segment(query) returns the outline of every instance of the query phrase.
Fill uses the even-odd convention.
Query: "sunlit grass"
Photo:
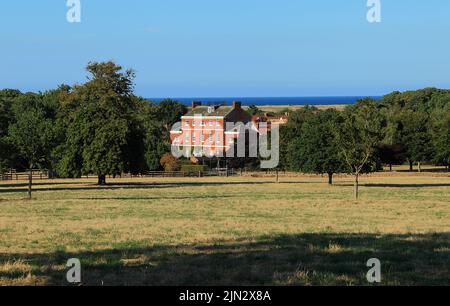
[[[108,179],[109,186],[97,187],[94,179],[38,181],[31,201],[26,200],[26,185],[19,186],[14,182],[0,182],[0,284],[65,284],[65,262],[72,257],[80,258],[83,265],[83,283],[88,284],[189,284],[365,284],[366,260],[376,256],[385,264],[383,284],[450,284],[450,178],[447,174],[433,175],[429,174],[411,175],[397,173],[374,175],[362,178],[361,199],[356,203],[352,197],[352,178],[344,176],[336,179],[336,186],[328,186],[325,178],[311,176],[283,177],[278,185],[273,177],[190,178],[178,179]]]

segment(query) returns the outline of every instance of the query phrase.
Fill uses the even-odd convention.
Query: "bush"
[[[189,164],[191,165],[183,165],[181,166],[181,170],[182,172],[193,173],[197,173],[199,172],[203,173],[207,171],[208,169],[209,168],[205,165],[195,165]]]
[[[175,171],[179,171],[181,166],[180,163],[180,161],[171,154],[169,153],[167,153],[163,155],[160,161],[161,166],[163,167],[166,172]]]

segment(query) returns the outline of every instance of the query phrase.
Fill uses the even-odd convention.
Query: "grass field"
[[[277,113],[288,109],[292,111],[296,111],[305,107],[301,105],[264,105],[262,106],[257,106],[261,111],[266,112],[272,112]],[[323,110],[332,108],[338,110],[343,110],[346,106],[347,105],[337,104],[335,105],[315,105],[313,106],[317,108]]]
[[[0,285],[66,285],[66,261],[70,258],[80,258],[82,265],[82,283],[88,285],[205,285],[366,285],[367,259],[380,258],[382,265],[382,285],[450,285],[450,174],[434,176],[430,173],[421,175],[379,174],[362,178],[361,199],[357,204],[352,197],[352,179],[347,177],[337,178],[335,186],[328,186],[324,177],[282,177],[278,184],[270,177],[199,178],[171,179],[110,179],[106,187],[97,187],[94,180],[37,181],[32,201],[23,200],[26,196],[25,186],[11,182],[0,182]]]

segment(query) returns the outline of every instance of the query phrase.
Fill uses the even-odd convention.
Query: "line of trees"
[[[136,174],[161,168],[160,160],[164,153],[170,152],[170,128],[187,110],[185,106],[175,101],[167,100],[155,104],[133,94],[134,71],[126,70],[112,62],[90,63],[87,67],[88,79],[85,84],[72,86],[62,85],[56,89],[42,93],[22,93],[16,90],[0,90],[0,172],[16,169],[30,169],[29,194],[31,198],[31,168],[49,169],[49,174],[56,173],[61,177],[75,178],[88,174],[97,174],[99,184],[106,184],[106,175],[118,175],[124,172]]]
[[[133,85],[135,74],[133,70],[124,70],[113,62],[87,64],[88,79],[84,84],[72,86],[62,85],[54,90],[36,93],[22,93],[16,90],[0,90],[0,173],[13,169],[23,170],[37,168],[48,169],[50,174],[62,177],[75,178],[90,174],[98,175],[98,184],[105,184],[107,175],[118,175],[124,172],[138,174],[160,169],[162,157],[170,151],[170,128],[187,110],[184,105],[172,100],[165,100],[157,105],[133,94]],[[360,174],[380,170],[382,164],[398,164],[409,163],[412,171],[414,163],[421,172],[421,165],[426,162],[450,166],[450,90],[427,88],[422,90],[385,95],[380,101],[363,99],[341,111],[331,109],[323,111],[308,106],[290,114],[288,125],[282,126],[280,138],[281,169],[321,174],[326,174],[331,185],[334,173],[349,173],[355,177],[355,197],[358,197]],[[261,113],[255,105],[248,110],[255,114]],[[30,172],[29,194],[31,198],[32,176]]]
[[[306,107],[291,114],[289,123],[281,129],[282,168],[306,173],[327,174],[331,185],[334,173],[348,173],[353,175],[355,180],[355,197],[358,198],[359,190],[359,178],[361,174],[380,170],[383,164],[388,164],[392,170],[392,164],[409,163],[411,172],[415,163],[420,172],[422,164],[426,162],[447,166],[450,172],[450,91],[431,88],[401,93],[395,92],[385,96],[379,102],[369,98],[360,100],[354,105],[347,106],[342,112],[332,109],[321,111],[313,107]]]

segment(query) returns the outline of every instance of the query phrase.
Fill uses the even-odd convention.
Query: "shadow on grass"
[[[169,196],[153,197],[86,197],[76,198],[79,200],[91,200],[95,201],[108,200],[117,200],[122,201],[133,200],[188,200],[211,199],[234,198],[242,198],[242,197],[238,195],[234,196],[226,195],[210,195],[206,196],[197,196],[173,197]]]
[[[390,188],[423,188],[444,187],[450,187],[450,183],[441,183],[421,184],[392,184],[380,183],[378,184],[374,183],[370,183],[366,184],[362,183],[361,182],[360,187],[369,187]],[[348,187],[352,187],[355,185],[353,184],[339,183],[335,185],[337,186]]]
[[[43,284],[67,285],[65,278],[66,271],[65,264],[69,258],[79,258],[82,264],[82,282],[86,285],[164,285],[355,285],[367,285],[366,274],[369,268],[365,266],[368,259],[377,257],[382,262],[382,285],[450,285],[450,232],[421,235],[416,234],[402,235],[345,234],[309,234],[287,235],[218,242],[214,244],[146,247],[141,247],[135,242],[114,249],[89,252],[60,252],[37,254],[0,254],[0,266],[17,262],[26,263],[32,266],[32,275],[38,279],[44,279]],[[0,284],[26,276],[17,269],[10,270],[3,268],[0,272]]]
[[[48,186],[58,186],[66,183],[61,183],[33,184],[33,191],[77,191],[84,190],[88,191],[103,190],[130,189],[160,189],[165,188],[188,187],[220,186],[243,185],[252,185],[275,184],[275,181],[242,181],[220,182],[171,182],[157,183],[159,182],[151,183],[128,182],[118,183],[110,183],[103,186],[99,186],[94,184],[80,183],[69,184],[72,185],[82,185],[84,186],[66,187],[38,187],[43,185]],[[19,192],[24,192],[28,186],[27,184],[13,184],[5,185],[0,185],[0,192],[10,193]],[[317,182],[300,181],[298,182],[281,182],[277,184],[312,184]]]

